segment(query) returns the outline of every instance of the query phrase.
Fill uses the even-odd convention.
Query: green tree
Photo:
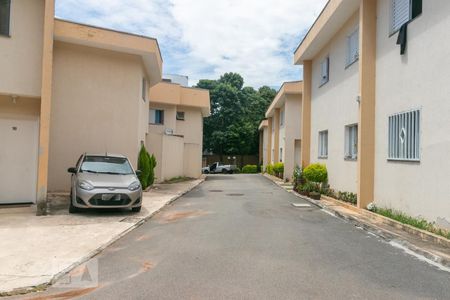
[[[217,80],[199,80],[197,87],[210,90],[211,106],[211,116],[204,120],[204,150],[210,151],[216,154],[223,155],[233,154],[254,155],[258,153],[259,137],[258,126],[264,116],[266,110],[275,96],[277,92],[266,85],[256,90],[251,87],[244,87],[244,80],[241,75],[234,73],[226,73]]]

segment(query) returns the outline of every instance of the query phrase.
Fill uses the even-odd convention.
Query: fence
[[[232,164],[237,165],[238,168],[241,168],[246,165],[258,165],[259,163],[258,155],[218,155],[215,154],[211,155],[204,155],[203,158],[203,167],[211,165],[211,164],[216,162],[220,162],[224,164]]]

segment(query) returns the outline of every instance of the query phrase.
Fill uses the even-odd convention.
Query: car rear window
[[[81,166],[80,171],[81,172],[99,173],[106,174],[110,174],[117,175],[115,174],[123,175],[134,174],[131,166],[126,158],[115,157],[93,156],[85,156],[85,157]]]

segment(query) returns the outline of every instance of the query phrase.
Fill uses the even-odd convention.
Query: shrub
[[[306,193],[314,192],[316,190],[316,186],[310,182],[306,182],[305,184],[301,185],[299,189],[297,189],[301,192]]]
[[[245,165],[242,169],[242,173],[249,174],[253,174],[258,173],[258,169],[257,165]]]
[[[337,194],[337,199],[341,200],[342,201],[350,203],[356,205],[357,203],[357,195],[353,193],[349,192],[340,192],[340,190]]]
[[[157,165],[156,157],[152,154],[151,156],[149,155],[150,170],[148,178],[148,186],[151,186],[155,181],[155,168]]]
[[[144,145],[142,145],[138,156],[138,168],[141,172],[141,173],[138,177],[142,186],[143,189],[146,189],[149,185],[150,168],[150,162],[149,155]]]
[[[312,164],[305,168],[303,172],[304,177],[308,180],[312,182],[318,183],[322,183],[327,181],[327,176],[328,178],[326,166],[323,164],[315,163],[317,164]]]
[[[273,165],[271,164],[270,164],[266,166],[265,171],[270,175],[274,175]]]
[[[273,167],[273,172],[274,170],[275,175],[281,178],[283,177],[284,169],[284,163],[280,162],[276,163],[275,163]]]

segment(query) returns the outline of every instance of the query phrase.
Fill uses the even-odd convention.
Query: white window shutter
[[[401,26],[410,20],[410,0],[391,0],[392,2],[392,30],[393,32],[399,30]]]

